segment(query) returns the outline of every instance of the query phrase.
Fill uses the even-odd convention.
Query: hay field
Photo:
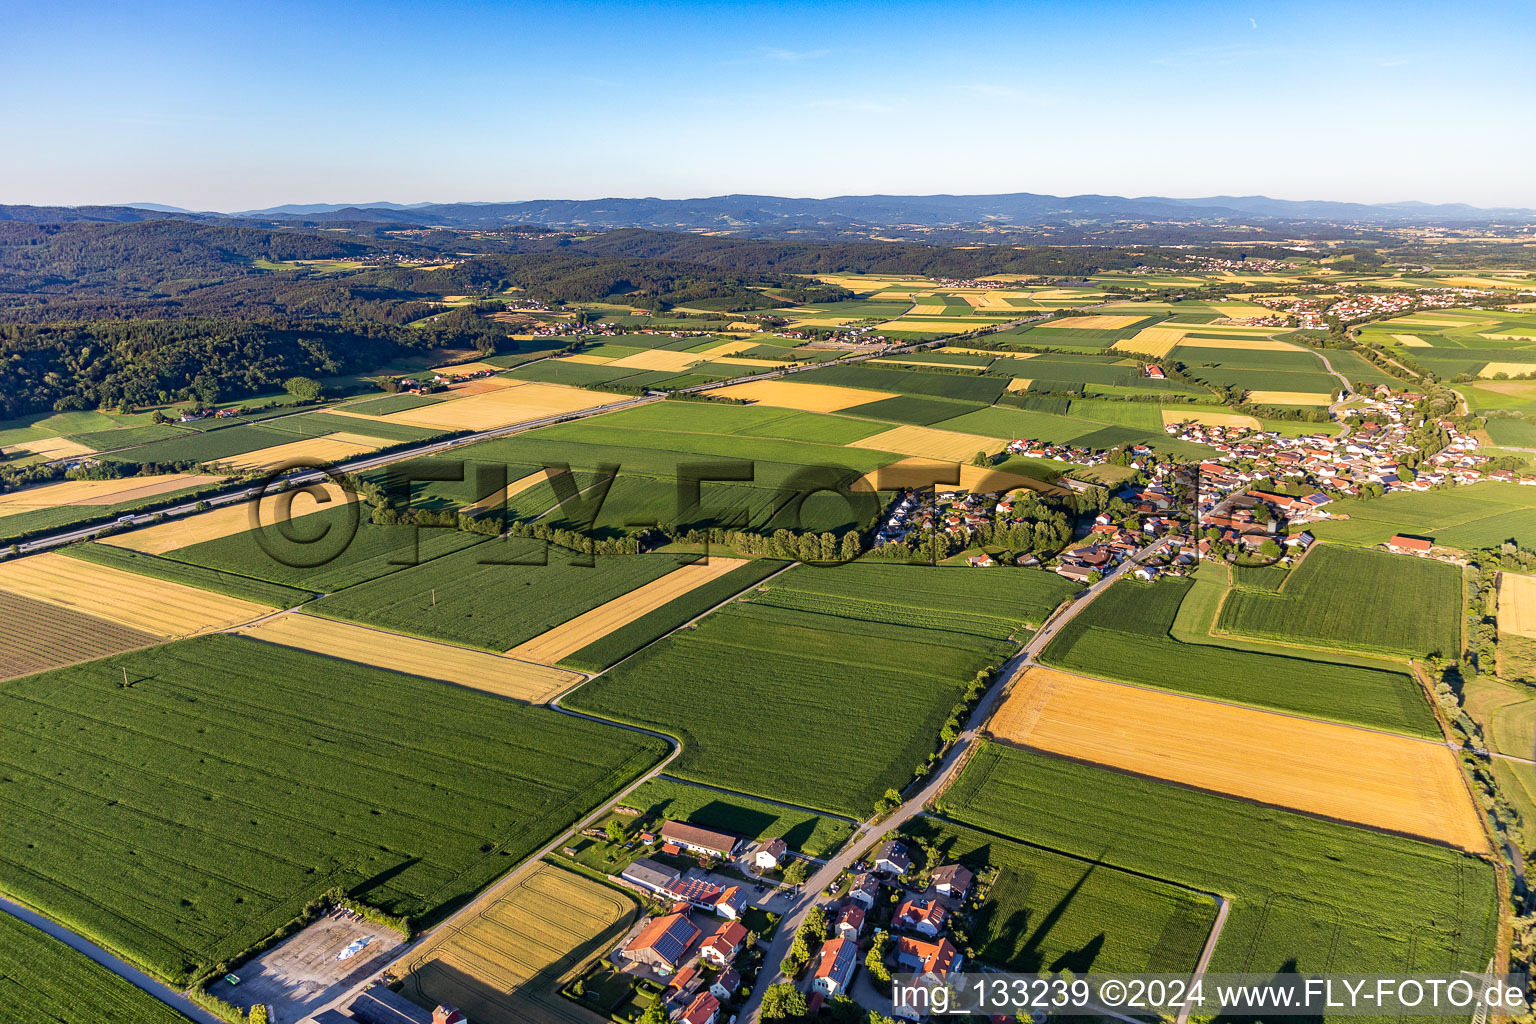
[[[13,456],[21,455],[39,457],[49,461],[84,455],[93,454],[95,450],[85,445],[59,437],[44,438],[20,442],[16,444],[4,446],[3,450],[6,455]]]
[[[462,511],[468,514],[472,514],[491,509],[498,508],[511,498],[548,479],[550,474],[547,470],[541,469],[511,482],[484,498],[464,507]]]
[[[695,353],[696,357],[711,360],[724,356],[731,356],[758,346],[763,343],[756,339],[739,339],[716,345]]]
[[[1028,669],[988,726],[998,740],[1214,792],[1439,842],[1475,853],[1488,849],[1480,817],[1463,782],[1454,754],[1438,740],[1421,740],[1108,682],[1038,667]]]
[[[588,611],[507,651],[507,656],[552,665],[644,615],[746,563],[745,559],[712,557],[706,562],[687,565]]]
[[[1141,315],[1102,314],[1093,316],[1073,317],[1039,324],[1037,329],[1109,330],[1120,330],[1147,318]]]
[[[248,637],[358,663],[452,683],[530,703],[541,703],[584,678],[580,674],[530,662],[303,613],[289,611],[237,631]]]
[[[784,380],[756,381],[709,390],[707,394],[746,400],[757,404],[813,412],[835,412],[855,406],[895,397],[896,393],[828,385],[810,384]]]
[[[1332,395],[1324,393],[1260,390],[1248,391],[1248,397],[1251,402],[1274,405],[1305,405],[1326,406],[1332,403]],[[1536,369],[1536,364],[1532,364],[1532,369]]]
[[[941,316],[945,314],[948,307],[945,303],[928,303],[917,301],[905,316]]]
[[[1181,407],[1177,409],[1164,409],[1161,413],[1162,421],[1165,426],[1172,425],[1187,421],[1192,421],[1208,426],[1233,427],[1245,427],[1255,430],[1261,429],[1261,423],[1257,418],[1242,414],[1192,410]]]
[[[323,462],[345,461],[378,449],[382,443],[378,438],[342,432],[338,432],[314,438],[308,438],[215,460],[216,464],[238,470],[270,470],[297,460],[317,460]]]
[[[1032,378],[1012,378],[1007,385],[1006,390],[1010,392],[1027,392],[1034,381]]]
[[[397,966],[405,975],[401,994],[424,1008],[446,1003],[457,1007],[475,1024],[599,1024],[604,1019],[561,997],[558,990],[627,931],[638,916],[635,902],[623,893],[547,863],[539,863],[456,926],[438,931]]]
[[[164,638],[181,637],[240,624],[271,613],[272,607],[48,552],[0,563],[0,590],[101,618]]]
[[[850,446],[944,461],[967,462],[979,451],[994,453],[1001,451],[1007,444],[1006,440],[994,437],[906,424],[854,442]]]
[[[612,361],[609,365],[617,367],[651,370],[681,371],[701,361],[704,357],[697,353],[659,349],[647,349],[633,355],[626,356]]]
[[[1148,327],[1142,330],[1132,338],[1115,342],[1110,348],[1114,350],[1152,356],[1156,358],[1165,358],[1172,350],[1180,345],[1184,338],[1184,330],[1177,328]]]
[[[1501,632],[1536,639],[1536,576],[1522,575],[1504,572],[1500,574],[1498,596],[1498,628]]]
[[[186,488],[219,482],[221,477],[196,474],[169,474],[149,477],[134,477],[97,481],[62,481],[0,494],[0,517],[21,512],[75,505],[102,506],[143,499]]]
[[[1482,378],[1490,378],[1502,373],[1510,377],[1536,373],[1536,362],[1490,362],[1479,371],[1478,376]]]
[[[245,532],[259,525],[271,525],[334,508],[346,500],[346,495],[336,484],[311,485],[264,497],[259,503],[246,502],[229,505],[122,534],[100,538],[98,542],[145,553],[158,555],[184,547]]]
[[[1180,347],[1193,348],[1213,348],[1264,351],[1303,351],[1298,346],[1285,342],[1266,339],[1246,337],[1226,337],[1220,338],[1202,337],[1198,338],[1186,336],[1181,340]]]
[[[593,408],[614,402],[626,400],[628,396],[545,383],[523,383],[494,392],[467,397],[393,414],[387,418],[392,422],[449,430],[486,430]]]
[[[1431,343],[1415,335],[1405,334],[1393,334],[1392,337],[1395,341],[1404,346],[1418,348],[1426,348],[1433,347]]]

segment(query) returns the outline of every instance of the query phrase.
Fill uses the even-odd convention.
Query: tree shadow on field
[[[1287,998],[1278,994],[1279,990],[1288,990],[1291,1008],[1308,1006],[1305,988],[1307,977],[1299,973],[1299,965],[1294,958],[1287,960],[1273,976],[1264,984],[1269,988],[1276,991],[1276,995],[1268,996],[1266,1001],[1272,1005]],[[1267,1016],[1263,1007],[1240,1001],[1224,1006],[1213,1020],[1213,1024],[1266,1024],[1277,1019],[1271,1014]],[[1322,1014],[1299,1014],[1292,1011],[1282,1018],[1286,1024],[1323,1024],[1324,1018]],[[1316,1005],[1319,999],[1314,999],[1312,1005]]]

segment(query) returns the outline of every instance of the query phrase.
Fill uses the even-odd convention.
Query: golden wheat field
[[[143,499],[187,488],[219,482],[221,477],[193,474],[168,474],[158,476],[134,477],[97,481],[62,481],[0,494],[0,517],[31,510],[56,508],[69,505],[102,506]]]
[[[707,394],[740,399],[763,405],[814,412],[833,412],[897,396],[893,393],[829,385],[810,384],[784,380],[766,380],[728,386],[710,390]]]
[[[431,371],[447,376],[460,376],[473,373],[484,372],[498,373],[502,372],[503,368],[484,362],[477,361],[468,363],[448,364],[432,367]]]
[[[1066,489],[1022,474],[1000,469],[977,467],[949,461],[920,458],[907,458],[866,474],[851,485],[852,489],[879,491],[904,490],[922,490],[932,486],[942,491],[953,487],[979,493],[994,493],[1025,489],[1061,496],[1071,493]]]
[[[219,465],[237,470],[271,470],[297,460],[315,460],[328,463],[348,460],[378,449],[381,445],[380,439],[368,436],[340,432],[317,437],[304,439],[215,460]]]
[[[1487,850],[1486,835],[1453,753],[1443,744],[1093,679],[1035,666],[1020,677],[987,728],[998,740],[1227,795],[1427,839],[1476,852]]]
[[[1160,413],[1165,426],[1189,421],[1208,426],[1233,427],[1245,427],[1256,430],[1261,428],[1261,422],[1256,418],[1248,415],[1189,409],[1182,407],[1178,409],[1165,409]]]
[[[617,367],[651,370],[681,371],[701,361],[705,357],[697,353],[659,349],[649,349],[638,353],[613,360],[610,365]]]
[[[1327,406],[1333,402],[1331,394],[1323,393],[1262,390],[1248,391],[1248,400],[1257,404],[1280,405],[1296,405]]]
[[[1479,371],[1478,376],[1482,378],[1492,378],[1501,373],[1509,377],[1514,377],[1529,374],[1536,373],[1536,363],[1528,362],[1490,362]]]
[[[1016,359],[1026,359],[1035,357],[1040,353],[1028,352],[1018,352],[1002,350],[995,351],[958,345],[944,344],[938,348],[940,352],[951,353],[972,354],[993,357],[1005,356]]]
[[[694,355],[698,358],[712,360],[724,356],[732,356],[755,347],[762,343],[753,339],[726,341]]]
[[[460,921],[435,933],[396,966],[405,975],[401,994],[427,1009],[443,1002],[458,1007],[474,1024],[602,1024],[604,1019],[559,996],[559,989],[621,937],[638,918],[637,904],[623,893],[545,862],[530,867],[514,884],[478,901]]]
[[[1405,334],[1393,334],[1392,338],[1400,344],[1407,347],[1424,348],[1433,347],[1430,343],[1415,335]]]
[[[1182,329],[1150,327],[1140,331],[1133,338],[1117,341],[1111,346],[1111,350],[1128,352],[1160,358],[1164,358],[1182,342],[1185,333]]]
[[[959,333],[973,331],[1000,322],[996,317],[977,316],[974,320],[939,319],[926,320],[920,319],[905,319],[889,321],[878,325],[876,330],[883,333]]]
[[[412,425],[449,430],[486,430],[593,408],[626,400],[627,396],[544,383],[521,383],[494,392],[466,397],[391,414],[388,420]]]
[[[0,590],[105,619],[164,638],[181,637],[240,624],[271,613],[273,607],[222,595],[49,552],[0,563]]]
[[[347,500],[347,494],[334,484],[313,484],[264,497],[259,503],[247,502],[225,506],[121,534],[101,538],[99,542],[150,554],[161,554],[194,544],[234,535],[261,526],[269,526],[307,515],[335,508]]]
[[[1500,632],[1536,639],[1536,576],[1522,575],[1505,572],[1500,574],[1498,593],[1498,610],[1497,621]]]
[[[581,674],[523,660],[404,635],[298,612],[291,612],[263,620],[238,631],[253,638],[399,672],[449,682],[522,701],[540,704],[583,679]]]
[[[994,454],[1002,450],[1008,443],[1004,439],[981,435],[906,424],[851,443],[849,447],[858,447],[930,459],[967,462],[979,452]]]
[[[1101,314],[1077,317],[1069,317],[1061,320],[1051,321],[1040,324],[1039,328],[1085,330],[1119,330],[1146,319],[1141,315]]]
[[[1286,342],[1242,336],[1238,337],[1191,337],[1186,335],[1179,343],[1179,347],[1190,348],[1212,348],[1263,351],[1301,351],[1298,347]]]
[[[1015,377],[1010,380],[1006,388],[1008,392],[1027,392],[1034,381],[1032,378],[1019,378]]]
[[[742,559],[712,557],[705,563],[697,563],[681,567],[628,593],[584,613],[506,652],[511,657],[552,665],[643,615],[745,563]]]

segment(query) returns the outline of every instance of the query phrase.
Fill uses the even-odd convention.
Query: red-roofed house
[[[683,1012],[676,1019],[679,1024],[715,1024],[720,1010],[720,1001],[712,993],[702,992],[697,995]]]
[[[735,969],[727,969],[719,974],[710,985],[710,992],[723,1001],[733,998],[741,986],[741,976]]]
[[[1426,554],[1430,551],[1433,545],[1432,539],[1399,535],[1395,535],[1386,542],[1387,548],[1392,551],[1401,553]]]
[[[930,974],[944,975],[958,970],[964,957],[947,938],[933,943],[907,937],[897,937],[894,943],[893,948],[899,965],[909,970]]]
[[[689,948],[702,933],[689,919],[685,913],[675,912],[650,920],[623,950],[622,955],[630,961],[644,964],[664,974],[670,974],[684,963]]]
[[[835,995],[845,990],[851,977],[857,956],[857,944],[848,938],[837,938],[824,943],[817,955],[812,976],[812,989],[828,996]]]
[[[748,928],[736,921],[730,921],[721,925],[700,947],[700,957],[718,966],[723,966],[731,962],[741,950],[748,936]]]
[[[917,931],[930,937],[936,937],[943,931],[948,914],[946,908],[936,900],[922,900],[909,898],[899,904],[893,918],[893,924],[904,929]]]
[[[665,887],[661,894],[671,899],[686,903],[700,909],[712,910],[724,892],[723,888],[703,878],[682,878]]]
[[[741,915],[749,906],[748,896],[744,888],[740,886],[730,886],[723,891],[716,900],[713,909],[720,915],[733,920],[739,919]]]
[[[833,930],[837,936],[856,940],[861,934],[865,919],[865,908],[855,903],[849,903],[840,910],[835,920]]]

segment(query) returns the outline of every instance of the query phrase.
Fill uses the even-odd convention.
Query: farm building
[[[662,892],[678,880],[679,872],[675,869],[650,859],[642,858],[635,861],[621,873],[621,878],[641,887],[654,892]]]
[[[1386,542],[1387,549],[1394,552],[1421,555],[1429,553],[1434,544],[1432,538],[1426,538],[1401,535],[1395,535]]]
[[[812,977],[813,990],[828,996],[837,995],[846,989],[854,968],[858,951],[856,942],[840,937],[826,942],[818,952]]]
[[[725,890],[721,887],[703,878],[679,878],[663,889],[663,895],[676,902],[685,903],[704,910],[712,910]]]
[[[667,975],[676,969],[685,961],[688,950],[701,934],[700,929],[689,920],[686,913],[675,909],[672,913],[650,920],[622,951],[622,955],[632,962],[643,964]]]
[[[758,846],[754,854],[754,863],[757,868],[764,870],[777,869],[787,852],[787,845],[784,839],[776,837],[764,841]]]
[[[739,841],[737,837],[731,834],[683,822],[667,821],[660,830],[660,834],[665,841],[681,848],[725,858],[732,855]]]
[[[440,1004],[433,1011],[427,1011],[394,992],[380,983],[369,988],[352,1003],[349,1009],[354,1020],[360,1020],[368,1024],[466,1024],[466,1018],[455,1007]]]

